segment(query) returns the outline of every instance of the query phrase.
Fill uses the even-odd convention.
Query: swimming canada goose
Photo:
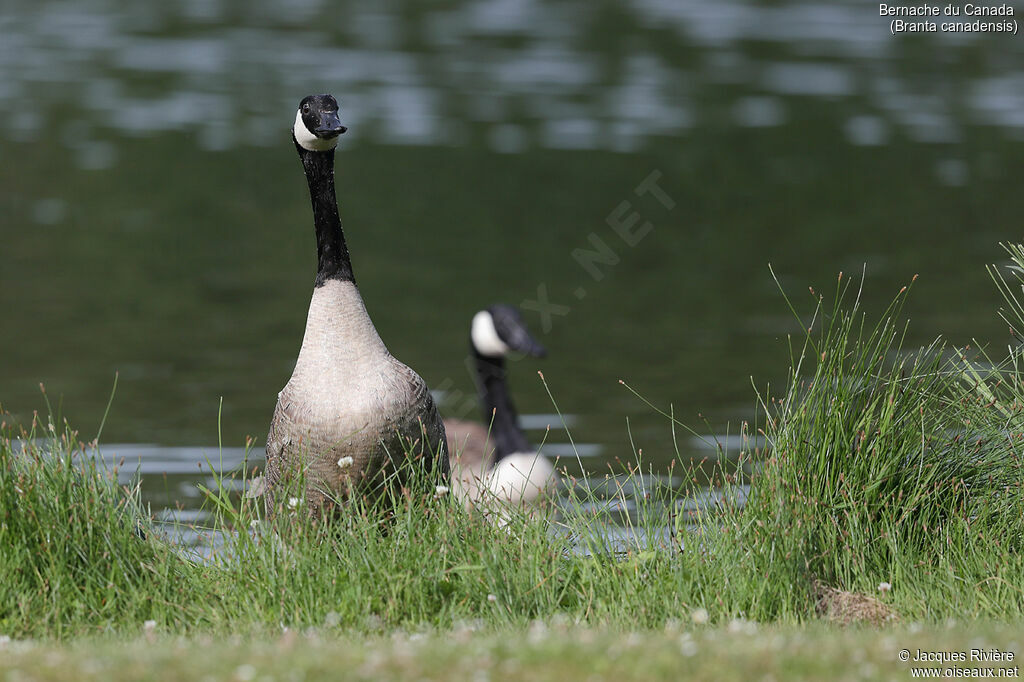
[[[265,483],[268,491],[280,490],[284,481],[302,471],[306,477],[305,502],[316,513],[328,499],[346,499],[350,492],[378,491],[385,475],[405,465],[406,451],[412,452],[429,471],[437,464],[447,476],[448,464],[444,429],[428,388],[420,376],[389,353],[371,321],[357,287],[339,217],[334,184],[334,157],[338,136],[346,131],[339,119],[337,101],[329,94],[307,96],[300,103],[291,133],[309,185],[317,244],[318,266],[302,344],[291,378],[279,394],[268,436]]]
[[[534,501],[555,480],[553,465],[532,447],[519,425],[517,413],[507,389],[505,358],[510,352],[519,352],[535,357],[543,357],[547,350],[531,336],[517,308],[504,304],[497,304],[477,313],[471,322],[470,347],[477,375],[477,383],[485,424],[453,419],[445,420],[453,488],[456,495],[466,506],[473,506],[489,498],[514,504]]]

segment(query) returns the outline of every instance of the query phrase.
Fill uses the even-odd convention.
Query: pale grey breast
[[[418,442],[415,449],[428,458],[440,450],[442,470],[447,471],[447,455],[444,451],[444,431],[426,384],[421,377],[390,354],[377,333],[353,282],[330,280],[313,291],[303,343],[291,378],[279,396],[267,441],[267,482],[272,490],[286,474],[305,466],[307,503],[317,508],[328,494],[344,500],[351,484],[358,491],[374,481],[388,463],[401,464],[409,442]]]

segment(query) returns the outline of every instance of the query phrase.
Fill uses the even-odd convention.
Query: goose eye
[[[302,109],[303,114],[308,114],[310,110],[310,106],[308,103],[304,103],[306,104],[303,104]]]

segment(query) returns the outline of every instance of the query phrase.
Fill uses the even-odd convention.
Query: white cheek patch
[[[302,119],[302,114],[301,110],[297,110],[293,131],[296,140],[301,147],[310,151],[326,151],[335,148],[337,144],[337,138],[326,139],[318,138],[307,129]]]
[[[486,311],[480,311],[474,316],[471,327],[471,339],[474,347],[481,355],[492,357],[505,357],[510,350],[509,346],[502,341],[497,332],[491,314]]]

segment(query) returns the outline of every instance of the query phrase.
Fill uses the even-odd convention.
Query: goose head
[[[471,342],[475,351],[484,357],[503,358],[514,352],[534,357],[545,357],[546,349],[531,334],[518,309],[512,305],[496,304],[478,312],[474,317],[471,326]]]
[[[307,151],[327,151],[336,148],[338,136],[346,132],[347,128],[340,123],[338,102],[330,93],[306,96],[300,103],[297,111],[293,128],[293,136],[298,145]]]

